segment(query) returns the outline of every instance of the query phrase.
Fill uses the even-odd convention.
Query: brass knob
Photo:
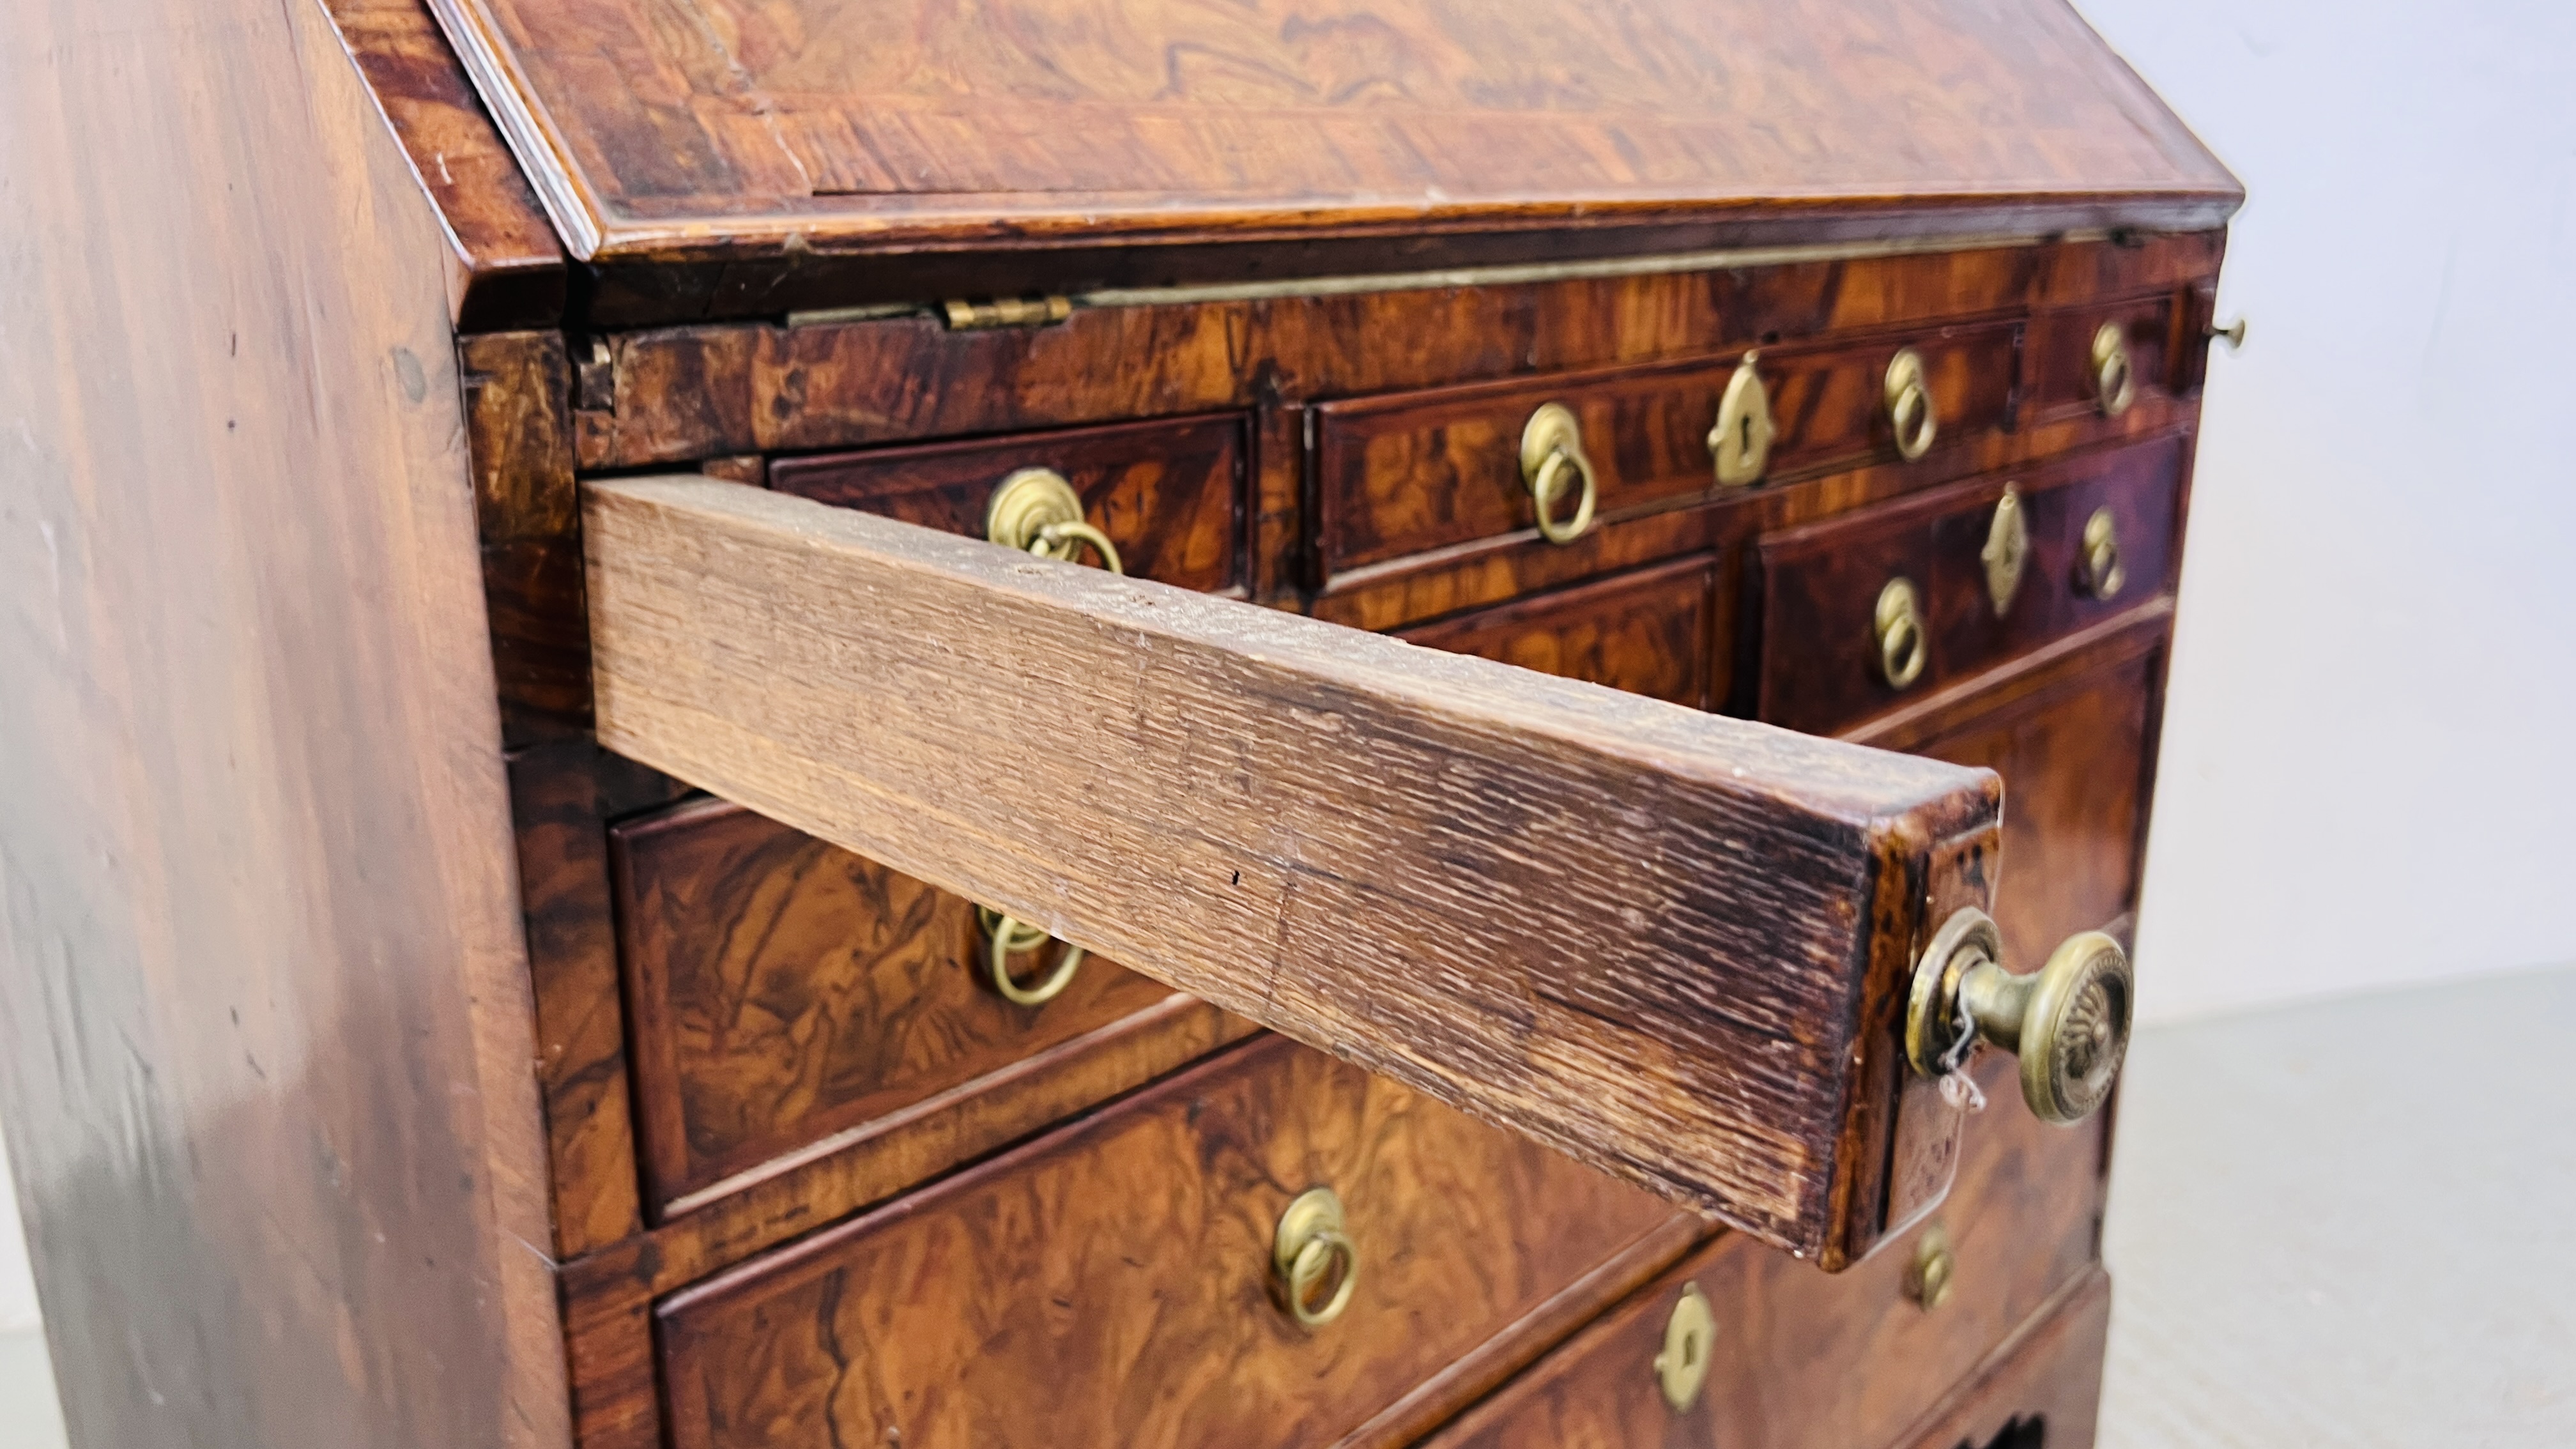
[[[1896,354],[1887,368],[1884,386],[1885,403],[1900,456],[1909,461],[1921,458],[1931,447],[1937,431],[1936,409],[1923,362],[1916,350],[1907,347]]]
[[[1928,1227],[1917,1243],[1914,1257],[1905,1276],[1904,1289],[1907,1296],[1926,1312],[1936,1310],[1948,1300],[1955,1286],[1956,1261],[1946,1229],[1937,1222]]]
[[[987,965],[992,985],[1001,996],[1019,1006],[1030,1007],[1041,1005],[1061,994],[1071,983],[1086,958],[1084,949],[1066,943],[1054,967],[1033,984],[1023,985],[1010,968],[1011,957],[1038,950],[1053,938],[1041,929],[983,905],[976,906],[977,921],[987,940]]]
[[[1033,467],[1016,470],[1001,481],[988,501],[986,528],[988,541],[1046,558],[1073,562],[1087,545],[1109,572],[1123,574],[1123,563],[1113,543],[1105,534],[1085,521],[1081,499],[1064,476],[1050,469]]]
[[[2246,339],[2247,325],[2245,318],[2240,317],[2231,323],[2224,326],[2212,325],[2206,328],[2205,335],[2212,339],[2224,341],[2231,352],[2240,351]]]
[[[2026,512],[2016,486],[2008,483],[1994,511],[1980,558],[1994,614],[1998,619],[2005,616],[2021,581],[2030,548]]]
[[[2091,348],[2091,360],[2097,403],[2105,417],[2119,417],[2133,405],[2136,393],[2134,371],[2123,326],[2115,321],[2103,323],[2094,336]]]
[[[1962,908],[1943,923],[1914,970],[1905,1029],[1906,1053],[1914,1071],[1935,1080],[1963,1069],[1977,1043],[1990,1044],[2018,1056],[2022,1092],[2033,1114],[2054,1124],[2080,1121],[2107,1100],[2124,1057],[2130,1031],[2133,984],[2130,966],[2118,942],[2098,931],[2081,932],[2061,943],[2038,972],[2014,976],[2001,965],[2000,933],[1991,918],[1976,908]]]
[[[2125,585],[2125,573],[2116,532],[2116,519],[2111,509],[2106,506],[2098,509],[2085,521],[2074,575],[2077,588],[2095,599],[2107,601],[2117,596]]]
[[[1579,424],[1573,412],[1562,403],[1549,402],[1535,410],[1525,426],[1520,453],[1522,473],[1534,501],[1538,531],[1549,541],[1560,545],[1572,543],[1591,527],[1597,506],[1596,472],[1583,448]],[[1580,483],[1573,513],[1558,518],[1558,507],[1570,485]]]
[[[1296,1323],[1310,1330],[1330,1323],[1347,1311],[1353,1296],[1358,1268],[1356,1247],[1347,1233],[1342,1202],[1329,1187],[1314,1187],[1299,1195],[1284,1211],[1275,1229],[1272,1264],[1274,1280],[1282,1306]]]
[[[1897,576],[1884,586],[1875,606],[1874,627],[1878,666],[1882,679],[1894,689],[1905,690],[1920,678],[1928,662],[1928,634],[1921,616],[1917,591],[1909,579]]]
[[[1747,352],[1733,373],[1720,401],[1716,420],[1706,439],[1713,456],[1716,482],[1725,487],[1744,487],[1759,480],[1767,468],[1768,452],[1776,432],[1765,386],[1758,373],[1756,352]]]
[[[1668,1318],[1661,1348],[1652,1363],[1664,1398],[1675,1413],[1687,1412],[1696,1402],[1709,1374],[1717,1324],[1708,1302],[1695,1283],[1686,1283]]]

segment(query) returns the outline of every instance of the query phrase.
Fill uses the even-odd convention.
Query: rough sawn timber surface
[[[1917,933],[1922,865],[1932,843],[1995,818],[2001,789],[1993,774],[1855,748],[1070,565],[736,484],[692,477],[593,482],[583,500],[599,737],[605,745],[803,830],[1020,917],[1177,987],[1834,1266],[1870,1216],[1872,1122],[1884,1122],[1889,939]]]

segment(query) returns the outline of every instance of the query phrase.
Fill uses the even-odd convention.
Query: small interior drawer
[[[1129,574],[1199,591],[1229,591],[1242,583],[1244,420],[1233,413],[776,460],[768,469],[771,489],[950,532],[984,537],[987,504],[1002,481],[1022,468],[1047,468],[1063,476],[1081,497],[1087,519],[1113,540]]]
[[[1119,1028],[1167,1000],[1169,989],[1096,957],[1080,960],[1059,993],[1039,1005],[1013,1004],[991,982],[986,938],[967,901],[724,801],[696,801],[611,827],[613,879],[629,1005],[632,1066],[648,1192],[658,1216],[682,1210],[724,1180],[831,1137],[935,1110],[983,1116],[1035,1055],[1090,1035],[1105,1050]],[[1062,948],[1052,945],[1008,963],[1041,985]]]
[[[1830,733],[2171,590],[2185,437],[2168,435],[2137,444],[2061,460],[2039,468],[1989,476],[1764,537],[1757,549],[1761,610],[1757,718],[1801,731]],[[2008,488],[2022,517],[2023,558],[2017,582],[2001,611],[1995,604],[1986,561]],[[1899,666],[1915,651],[1889,642],[1890,584],[1902,580],[1910,594],[1922,659],[1912,671]],[[2117,588],[2094,578],[2085,530],[2099,511],[2107,511]]]
[[[1666,1241],[1673,1208],[1547,1150],[1279,1037],[1265,1037],[961,1176],[673,1297],[657,1310],[674,1449],[797,1449],[901,1443],[907,1449],[1048,1449],[1064,1445],[1301,1446],[1332,1443],[1640,1241]],[[1354,1262],[1347,1305],[1320,1326],[1300,1326],[1281,1304],[1275,1242],[1288,1207],[1317,1187],[1337,1196],[1348,1259],[1321,1248],[1318,1307]]]
[[[2077,411],[2109,411],[2102,385],[2102,335],[2106,327],[2124,350],[2132,398],[2172,391],[2171,352],[2175,296],[2163,293],[2126,302],[2038,314],[2032,318],[2028,334],[2027,365],[2028,407],[2038,416]]]
[[[1399,636],[1423,646],[1464,653],[1703,709],[1711,707],[1711,627],[1715,565],[1703,555],[1469,613],[1406,631]]]
[[[1328,587],[1338,575],[1487,539],[1535,543],[1536,509],[1520,462],[1523,431],[1538,408],[1556,402],[1572,411],[1594,472],[1599,515],[1605,520],[1718,492],[1709,434],[1740,355],[1689,364],[1472,386],[1334,402],[1318,408],[1315,461],[1317,562]],[[1881,453],[1896,455],[1884,388],[1888,364],[1902,346],[1921,356],[1936,418],[1935,448],[2006,423],[2015,384],[2015,324],[1993,322],[1872,343],[1770,348],[1755,354],[1775,427],[1766,478]]]

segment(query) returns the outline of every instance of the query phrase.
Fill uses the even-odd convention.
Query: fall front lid
[[[1900,235],[1949,236],[2090,226],[2196,229],[2220,224],[2242,198],[2234,178],[2061,0],[1015,0],[434,0],[435,7],[574,254],[598,261],[1060,246],[1106,240],[1275,243],[1331,238],[1585,232],[1589,250]]]

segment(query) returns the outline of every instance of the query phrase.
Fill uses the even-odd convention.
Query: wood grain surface
[[[1113,540],[1128,573],[1189,589],[1243,592],[1244,418],[1221,414],[839,454],[810,455],[778,461],[769,469],[768,486],[783,492],[969,536],[983,537],[988,502],[1002,480],[1021,468],[1045,468],[1065,477],[1083,501],[1085,516]]]
[[[2188,437],[2172,434],[2118,448],[2089,451],[1927,492],[1894,504],[1767,534],[1757,544],[1762,664],[1756,700],[1757,717],[1798,730],[1837,732],[2170,593]],[[1919,679],[1900,690],[1882,674],[1873,612],[1883,586],[1901,576],[1916,586],[1928,660]],[[2029,540],[2020,581],[2004,614],[1995,613],[1982,560],[1998,501],[2009,485],[2020,497]],[[2091,513],[2105,506],[2114,514],[2125,580],[2115,598],[2097,599],[2077,586],[2081,532]]]
[[[1970,1123],[1956,1187],[1936,1221],[1951,1241],[1956,1274],[1951,1298],[1928,1313],[1907,1293],[1906,1278],[1927,1223],[1845,1274],[1819,1275],[1738,1235],[1723,1238],[1649,1285],[1427,1441],[1427,1449],[1550,1449],[1571,1445],[1650,1449],[1838,1449],[1895,1445],[2031,1321],[2094,1272],[2093,1238],[2102,1196],[2098,1123],[2071,1130],[2045,1125],[2016,1107],[2011,1060],[1988,1055],[1978,1075],[1997,1103]],[[1691,1409],[1676,1413],[1659,1393],[1653,1368],[1673,1306],[1685,1285],[1696,1285],[1717,1319],[1709,1379]]]
[[[323,0],[323,6],[410,164],[411,175],[437,210],[447,242],[451,317],[462,332],[545,325],[562,317],[566,299],[565,256],[551,224],[423,0]]]
[[[1404,557],[1507,534],[1535,532],[1534,508],[1519,463],[1520,432],[1536,407],[1555,401],[1575,412],[1591,460],[1604,520],[1681,501],[1722,497],[1707,439],[1721,396],[1742,358],[1740,353],[1685,366],[1574,373],[1532,382],[1442,388],[1324,404],[1317,409],[1317,549],[1327,591],[1347,572],[1379,578]],[[2011,424],[2019,328],[2009,323],[1970,327],[1923,325],[1859,347],[1774,349],[1757,353],[1776,426],[1770,476],[1784,478],[1876,455],[1896,457],[1882,393],[1886,365],[1900,346],[1913,347],[1924,361],[1939,431],[1936,446],[1953,446]]]
[[[115,8],[32,0],[9,7],[0,83],[0,680],[0,1098],[69,1433],[85,1449],[424,1449],[465,1444],[557,1449],[569,1443],[528,981],[510,872],[509,822],[450,313],[450,240],[321,5],[145,0]]]
[[[2061,0],[1903,4],[1896,0],[1646,0],[1611,13],[1555,0],[1472,6],[1453,0],[1271,0],[1243,7],[1118,0],[872,10],[827,0],[704,0],[679,11],[635,0],[437,0],[436,6],[574,253],[584,259],[776,256],[792,247],[839,253],[1073,240],[1313,237],[1705,220],[1808,222],[1855,212],[1880,231],[1972,229],[2011,209],[2042,231],[2082,225],[2211,226],[2242,197],[2236,182]]]
[[[1298,1449],[1344,1441],[1438,1371],[1501,1338],[1533,1350],[1521,1325],[1608,1263],[1642,1252],[1668,1262],[1693,1236],[1693,1221],[1663,1203],[1399,1086],[1271,1036],[920,1195],[676,1296],[659,1310],[676,1449],[899,1443],[911,1449],[1042,1449],[1062,1445],[1226,1445],[1233,1449]],[[1318,1185],[1341,1197],[1357,1262],[1352,1304],[1334,1323],[1302,1329],[1274,1299],[1273,1229],[1292,1197]]]
[[[738,485],[671,477],[589,484],[584,512],[602,742],[801,829],[1033,922],[1152,976],[1831,1263],[1871,1236],[1875,1205],[1845,1200],[1857,1163],[1843,1133],[1887,1105],[1854,1100],[1891,1043],[1862,1034],[1926,929],[1908,882],[1933,842],[1992,819],[1993,777],[1844,747],[1073,566]]]
[[[825,1138],[968,1092],[1031,1056],[1158,1008],[1170,992],[1103,959],[1087,959],[1062,994],[1036,1008],[1005,1001],[986,979],[985,945],[970,902],[722,801],[701,801],[611,827],[638,1099],[646,1127],[644,1163],[660,1210],[728,1177]]]
[[[1713,561],[1697,558],[1611,577],[1460,616],[1403,633],[1408,642],[1479,657],[1700,709],[1712,708],[1711,670]]]

